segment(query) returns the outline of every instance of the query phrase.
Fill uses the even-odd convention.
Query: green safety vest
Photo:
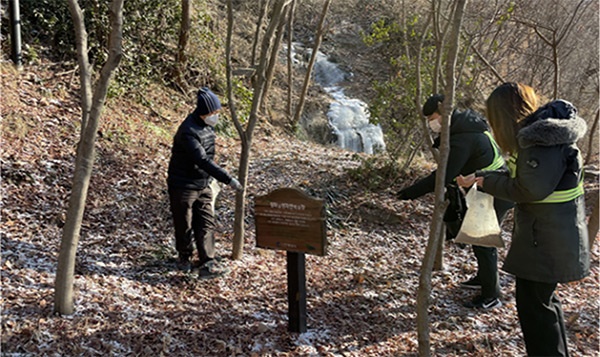
[[[584,175],[582,171],[581,177],[577,186],[570,189],[564,190],[558,190],[553,192],[542,200],[534,201],[529,203],[562,203],[570,201],[584,194],[584,190],[583,179]],[[507,161],[507,165],[509,169],[511,178],[516,178],[516,169],[517,153],[511,155]]]
[[[494,158],[491,164],[480,170],[483,171],[490,171],[499,169],[503,167],[505,163],[504,159],[500,153],[500,152],[499,148],[492,135],[489,131],[485,131],[484,134],[489,138],[490,142],[491,143],[494,150]]]

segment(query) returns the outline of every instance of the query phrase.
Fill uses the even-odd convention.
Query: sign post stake
[[[288,310],[288,331],[302,333],[307,331],[306,284],[306,267],[305,254],[311,254],[325,256],[327,251],[326,222],[326,212],[323,201],[309,196],[298,189],[290,188],[280,188],[266,195],[255,197],[256,247],[283,250],[287,250]]]
[[[306,303],[306,286],[305,253],[289,252],[288,250],[287,255],[288,296],[288,328],[290,332],[298,332],[302,333],[307,331],[306,322],[307,318]]]

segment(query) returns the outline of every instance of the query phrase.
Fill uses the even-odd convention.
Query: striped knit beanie
[[[219,99],[211,90],[206,87],[202,87],[204,88],[199,89],[197,99],[197,111],[199,115],[205,115],[215,111],[221,109],[221,104]]]

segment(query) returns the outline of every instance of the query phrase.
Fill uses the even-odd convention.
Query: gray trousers
[[[198,253],[198,257],[201,264],[215,257],[215,235],[214,237],[215,225],[214,210],[212,200],[213,193],[210,186],[200,190],[175,189],[169,188],[169,196],[175,231],[175,246],[180,258],[190,258],[193,253],[193,243],[195,243]]]

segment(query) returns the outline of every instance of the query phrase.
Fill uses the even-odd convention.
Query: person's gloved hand
[[[233,188],[234,189],[239,192],[243,191],[243,187],[237,179],[233,178],[232,178],[229,184],[229,186]]]

